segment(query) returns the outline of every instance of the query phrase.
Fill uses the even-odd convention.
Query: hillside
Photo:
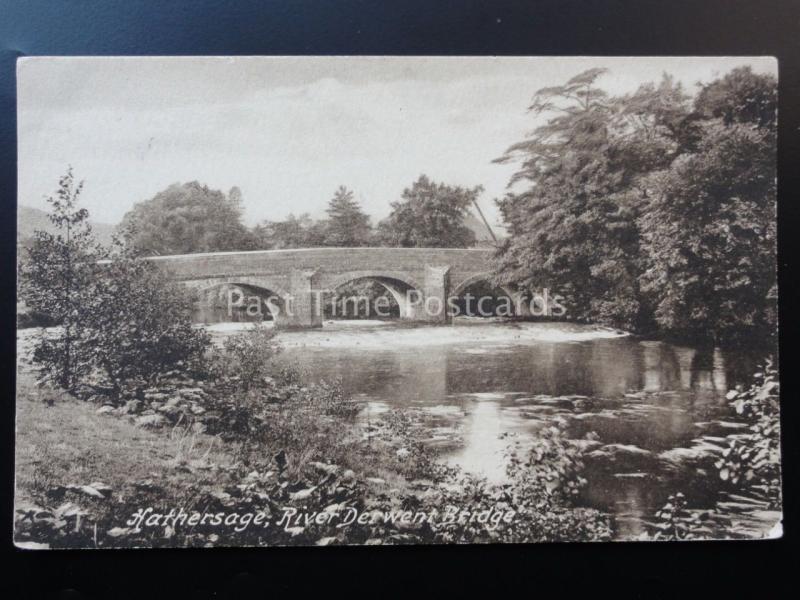
[[[24,244],[32,237],[35,230],[53,231],[53,225],[49,220],[45,211],[30,207],[20,205],[18,208],[18,217],[17,244]],[[115,226],[110,224],[92,222],[92,228],[97,241],[102,244],[106,245],[110,243]]]

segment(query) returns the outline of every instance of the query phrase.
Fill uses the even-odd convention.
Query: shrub
[[[274,330],[267,328],[257,322],[253,327],[245,332],[233,335],[225,339],[221,349],[216,349],[212,354],[212,370],[215,376],[222,378],[246,391],[253,387],[263,386],[270,383],[276,370],[273,359],[279,351],[279,346],[274,342],[275,334]]]
[[[106,264],[89,288],[88,297],[82,307],[81,323],[83,327],[78,342],[78,360],[87,362],[118,392],[123,384],[133,381],[147,382],[157,375],[177,367],[188,369],[191,363],[199,361],[210,343],[208,333],[192,324],[189,311],[190,303],[187,293],[180,285],[172,282],[152,262],[123,254]]]
[[[721,479],[734,485],[745,483],[751,490],[767,499],[772,507],[779,507],[781,500],[779,395],[780,389],[777,372],[771,360],[767,360],[763,370],[755,375],[755,380],[749,389],[741,392],[731,391],[728,397],[737,413],[750,421],[748,434],[729,436],[729,445],[723,452],[722,458],[715,463]]]
[[[50,218],[57,233],[35,232],[35,238],[20,274],[24,299],[31,310],[46,314],[61,326],[56,329],[43,332],[33,354],[33,360],[47,377],[69,391],[77,392],[81,386],[103,389],[117,397],[123,385],[133,381],[145,381],[166,370],[198,360],[211,341],[204,331],[193,327],[189,313],[190,301],[182,287],[169,281],[153,262],[142,259],[126,242],[131,236],[116,239],[113,248],[102,248],[95,243],[88,221],[88,211],[77,206],[82,184],[75,184],[71,171],[61,179],[56,197],[48,199],[52,206]]]

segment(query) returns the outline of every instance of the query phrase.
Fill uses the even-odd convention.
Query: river
[[[588,482],[579,503],[613,513],[620,538],[637,538],[644,530],[644,524],[674,491],[682,491],[692,506],[713,506],[720,482],[708,465],[709,451],[724,443],[722,437],[745,426],[733,417],[725,398],[727,391],[754,371],[754,358],[728,354],[713,348],[698,348],[645,340],[606,328],[554,323],[506,323],[475,319],[448,326],[411,326],[397,322],[328,321],[321,330],[279,333],[283,360],[315,379],[340,379],[345,390],[366,403],[361,418],[368,421],[388,409],[420,410],[430,428],[429,443],[440,448],[442,460],[496,483],[505,478],[505,450],[511,442],[531,439],[541,427],[560,425],[570,438],[583,439],[588,451],[585,476]]]

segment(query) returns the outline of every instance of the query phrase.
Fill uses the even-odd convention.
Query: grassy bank
[[[609,539],[611,532],[608,520],[598,512],[573,507],[571,499],[581,483],[582,462],[579,449],[554,430],[529,451],[513,459],[512,486],[496,487],[437,462],[436,452],[422,443],[425,428],[413,415],[390,410],[365,430],[353,419],[359,408],[333,384],[304,385],[293,376],[276,372],[254,387],[225,387],[237,378],[214,370],[214,377],[191,378],[183,374],[168,374],[155,385],[130,397],[80,400],[53,388],[36,386],[35,375],[24,355],[30,333],[22,333],[17,406],[16,542],[26,547],[104,547],[214,545],[377,544]],[[268,340],[250,331],[238,340],[248,352]]]

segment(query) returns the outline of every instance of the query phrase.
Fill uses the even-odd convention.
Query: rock
[[[149,492],[159,490],[160,486],[157,485],[150,479],[147,480],[134,482],[133,486],[139,490]]]
[[[55,514],[57,518],[65,518],[81,516],[84,516],[88,513],[72,502],[66,502],[60,506],[55,510]]]
[[[588,456],[595,458],[607,458],[616,459],[617,456],[642,457],[646,457],[652,454],[648,451],[633,445],[617,444],[608,444],[589,453]]]
[[[135,419],[134,423],[138,426],[146,428],[160,428],[167,424],[167,420],[161,415],[155,414],[150,415],[144,415],[140,416]]]
[[[140,529],[117,527],[115,527],[107,531],[107,535],[115,538],[131,534],[132,533],[138,533]]]
[[[316,544],[318,546],[327,546],[336,541],[336,537],[324,537],[317,541]]]
[[[96,411],[97,414],[107,414],[114,413],[115,411],[115,407],[111,405],[104,405],[99,408]]]
[[[321,473],[330,474],[335,474],[341,469],[338,465],[322,463],[323,462],[311,462],[311,466]]]
[[[96,483],[102,490],[98,489],[93,485],[84,485],[72,484],[65,486],[65,490],[92,497],[103,499],[109,496],[111,492],[111,488],[101,483]]]
[[[294,493],[290,493],[289,496],[292,501],[302,501],[308,499],[312,495],[316,488],[316,486],[314,487],[308,488],[298,491]]]
[[[681,467],[687,464],[693,464],[712,457],[714,455],[709,453],[707,448],[696,447],[684,448],[683,447],[675,448],[662,452],[658,456],[660,459],[676,467]]]
[[[596,440],[588,439],[580,439],[578,440],[572,440],[575,446],[582,450],[587,452],[602,446],[602,443]]]
[[[137,414],[141,412],[143,408],[143,403],[139,400],[130,400],[125,403],[123,410],[123,414]]]
[[[105,497],[110,497],[113,491],[110,485],[100,482],[97,481],[89,483],[89,487],[97,491]]]

